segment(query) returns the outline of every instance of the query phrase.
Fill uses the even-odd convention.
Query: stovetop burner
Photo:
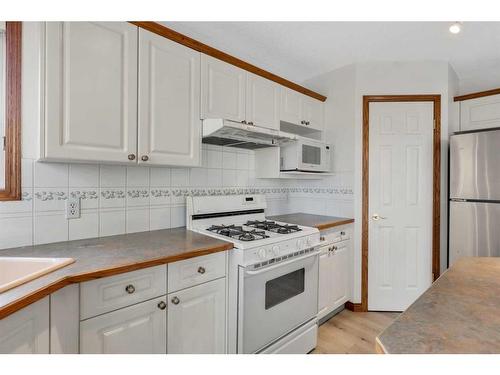
[[[212,225],[206,230],[228,237],[236,239],[247,242],[256,240],[260,239],[269,238],[263,230],[258,230],[254,229],[249,231],[250,230],[243,230],[242,226],[228,225]]]
[[[247,221],[246,226],[248,226],[263,230],[265,230],[280,234],[288,234],[300,231],[302,230],[297,225],[283,224],[279,224],[273,221],[265,220],[263,221],[255,220],[253,221]]]

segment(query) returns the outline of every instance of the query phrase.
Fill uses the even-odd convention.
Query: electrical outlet
[[[66,219],[71,219],[80,218],[80,198],[70,198],[66,200]]]

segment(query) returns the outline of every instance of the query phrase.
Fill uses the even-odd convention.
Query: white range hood
[[[296,140],[296,135],[280,131],[228,120],[218,119],[205,119],[202,126],[203,128],[202,134],[203,138],[202,142],[216,145],[250,149],[255,149],[267,147],[275,147],[287,142]]]

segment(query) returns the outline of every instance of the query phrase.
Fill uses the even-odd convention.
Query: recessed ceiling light
[[[449,27],[449,31],[453,34],[458,34],[461,30],[462,26],[461,22],[455,22]]]

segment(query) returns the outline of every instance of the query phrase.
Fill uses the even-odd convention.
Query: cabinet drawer
[[[325,243],[334,243],[347,240],[350,238],[350,234],[348,230],[344,229],[337,229],[333,230],[327,231],[321,233],[321,236],[325,238]]]
[[[168,265],[168,292],[170,293],[199,284],[225,276],[226,270],[226,251],[189,259],[172,263]]]
[[[156,297],[166,294],[166,274],[167,270],[165,265],[153,267],[82,283],[80,289],[81,297],[80,302],[81,306],[80,315],[80,319],[82,320]]]

